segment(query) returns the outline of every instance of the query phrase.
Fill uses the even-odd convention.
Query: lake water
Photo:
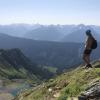
[[[22,85],[15,89],[11,90],[11,92],[10,93],[14,96],[16,96],[17,93],[23,90],[31,88],[30,87],[30,85],[28,84],[22,84]]]
[[[26,83],[13,83],[5,87],[4,86],[0,87],[0,93],[9,93],[14,96],[16,96],[17,93],[23,90],[28,89],[30,88],[30,84]]]

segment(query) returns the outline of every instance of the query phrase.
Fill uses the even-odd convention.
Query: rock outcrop
[[[100,80],[98,80],[90,84],[89,85],[84,92],[82,92],[78,98],[78,100],[100,100]]]

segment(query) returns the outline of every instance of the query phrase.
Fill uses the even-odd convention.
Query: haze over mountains
[[[84,36],[84,34],[87,29],[91,29],[93,34],[97,39],[99,42],[100,40],[100,26],[90,25],[82,25],[84,24],[76,25],[45,25],[35,24],[31,25],[27,24],[14,24],[10,25],[0,25],[0,33],[4,33],[12,36],[22,37],[35,40],[53,41],[64,42],[83,42],[85,34]]]
[[[31,30],[39,27],[41,25],[37,25],[23,24],[12,24],[10,25],[0,25],[0,33],[4,33],[12,36],[23,37],[26,32],[31,31]]]
[[[51,66],[56,67],[60,70],[70,66],[74,66],[75,64],[79,64],[81,61],[80,56],[82,52],[82,49],[81,49],[83,45],[82,42],[84,42],[85,32],[87,29],[91,29],[91,30],[98,41],[100,41],[100,26],[88,25],[87,26],[82,24],[78,25],[42,25],[38,24],[34,25],[22,24],[14,24],[10,25],[6,25],[0,26],[0,46],[1,50],[3,48],[11,49],[9,48],[18,48],[22,50],[25,55],[29,57],[31,61],[41,65]],[[97,59],[100,57],[99,52],[100,46],[99,48],[99,44],[95,54],[93,54],[93,59]],[[73,51],[74,49],[74,53]]]
[[[100,41],[100,33],[96,33],[98,32],[93,28],[90,26],[79,25],[78,27],[80,28],[78,29],[75,31],[74,31],[71,33],[65,36],[63,39],[64,42],[77,42],[79,43],[82,42],[80,43],[84,42],[86,36],[85,33],[86,30],[89,29],[91,30],[94,37],[99,41]]]
[[[51,66],[55,67],[60,71],[74,65],[81,63],[81,57],[80,55],[82,54],[83,50],[82,48],[83,46],[82,42],[84,41],[85,34],[84,34],[87,29],[91,29],[94,35],[99,42],[100,40],[100,36],[99,31],[100,33],[100,27],[98,26],[89,25],[87,26],[82,24],[78,25],[43,25],[35,24],[37,25],[19,24],[11,24],[13,25],[8,25],[0,26],[0,48],[3,49],[19,48],[26,56],[30,58],[31,61],[38,64],[47,66]],[[100,47],[98,44],[98,47],[95,54],[94,52],[92,57],[93,59],[97,59],[100,57],[99,52]],[[73,51],[74,49],[74,53]]]

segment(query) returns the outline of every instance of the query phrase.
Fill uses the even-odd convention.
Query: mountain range
[[[87,70],[89,69],[84,70],[81,66],[83,65],[80,65],[77,69],[77,65],[82,64],[82,55],[84,46],[85,32],[87,29],[91,29],[93,35],[96,39],[98,41],[98,45],[97,49],[92,51],[91,60],[93,60],[100,59],[100,36],[99,31],[100,33],[100,26],[88,25],[87,26],[82,24],[78,25],[42,25],[36,24],[38,25],[18,24],[13,24],[11,25],[0,25],[0,98],[4,97],[8,100],[9,97],[14,98],[15,95],[21,90],[26,88],[30,90],[27,90],[17,95],[15,99],[20,100],[20,98],[24,100],[29,100],[27,99],[34,100],[47,100],[56,100],[54,99],[61,100],[65,100],[71,96],[73,96],[77,97],[81,91],[85,90],[85,85],[86,85],[94,80],[96,80],[100,79],[100,71],[99,69],[100,65],[99,60],[92,64],[95,68]],[[47,79],[51,79],[49,80],[47,82]],[[9,94],[7,97],[7,93]]]
[[[33,40],[38,40],[51,41],[58,41],[62,39],[63,38],[63,34],[56,28],[58,27],[52,26],[43,26],[39,28],[38,28],[26,33],[25,36],[26,38],[35,39]]]
[[[0,34],[0,46],[1,50],[3,47],[4,49],[17,48],[21,49],[24,54],[28,57],[29,57],[31,61],[41,65],[52,66],[58,67],[62,69],[65,67],[68,67],[71,63],[73,66],[75,62],[76,65],[78,61],[79,63],[79,54],[78,50],[80,46],[80,44],[76,43],[62,43],[54,42],[42,41],[38,41],[29,39],[19,38],[14,37],[2,34]],[[73,49],[75,49],[74,51],[73,53]],[[72,58],[73,56],[73,60]],[[77,56],[77,60],[76,58]]]
[[[94,36],[96,36],[97,40],[100,41],[100,26],[92,25],[86,25],[82,24],[76,25],[48,25],[32,24],[34,25],[26,24],[12,24],[10,25],[0,25],[0,33],[4,33],[12,36],[21,37],[29,39],[38,40],[47,41],[51,41],[66,42],[83,42],[84,40],[84,34],[87,29],[91,29]]]
[[[73,67],[74,65],[82,63],[82,60],[81,55],[83,51],[83,44],[81,43],[65,42],[57,42],[43,41],[39,41],[30,39],[26,39],[22,38],[14,37],[4,34],[0,34],[0,48],[3,49],[19,48],[32,62],[37,64],[42,65],[53,67],[55,67],[60,71],[66,68],[69,68],[71,64]],[[92,58],[95,59],[99,59],[100,57],[99,53],[100,47],[98,42],[98,47],[92,54]]]
[[[80,24],[80,28],[75,31],[74,31],[71,33],[65,36],[62,41],[65,42],[71,42],[84,43],[86,36],[85,31],[88,29],[90,29],[94,38],[98,41],[100,41],[100,34],[95,31],[92,27],[87,27],[82,25],[82,27]]]
[[[37,25],[19,24],[11,24],[13,25],[8,25],[0,26],[0,32],[3,32],[1,33],[0,34],[0,46],[1,50],[2,48],[6,49],[17,48],[21,49],[24,54],[34,63],[51,67],[56,67],[60,71],[66,68],[70,67],[70,63],[73,66],[77,64],[78,64],[82,63],[81,56],[83,49],[84,44],[83,43],[85,39],[85,34],[84,34],[87,29],[91,29],[91,30],[93,33],[93,35],[97,40],[99,43],[100,38],[99,29],[100,28],[99,26],[89,25],[82,25],[84,24],[76,25],[43,25],[35,24]],[[95,51],[92,56],[93,59],[97,59],[100,57],[99,52],[100,47],[98,43],[98,47]],[[74,53],[73,51],[74,49]]]

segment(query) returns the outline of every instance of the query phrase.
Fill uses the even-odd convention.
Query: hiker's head
[[[88,36],[92,36],[91,31],[92,30],[86,30],[86,35]]]

